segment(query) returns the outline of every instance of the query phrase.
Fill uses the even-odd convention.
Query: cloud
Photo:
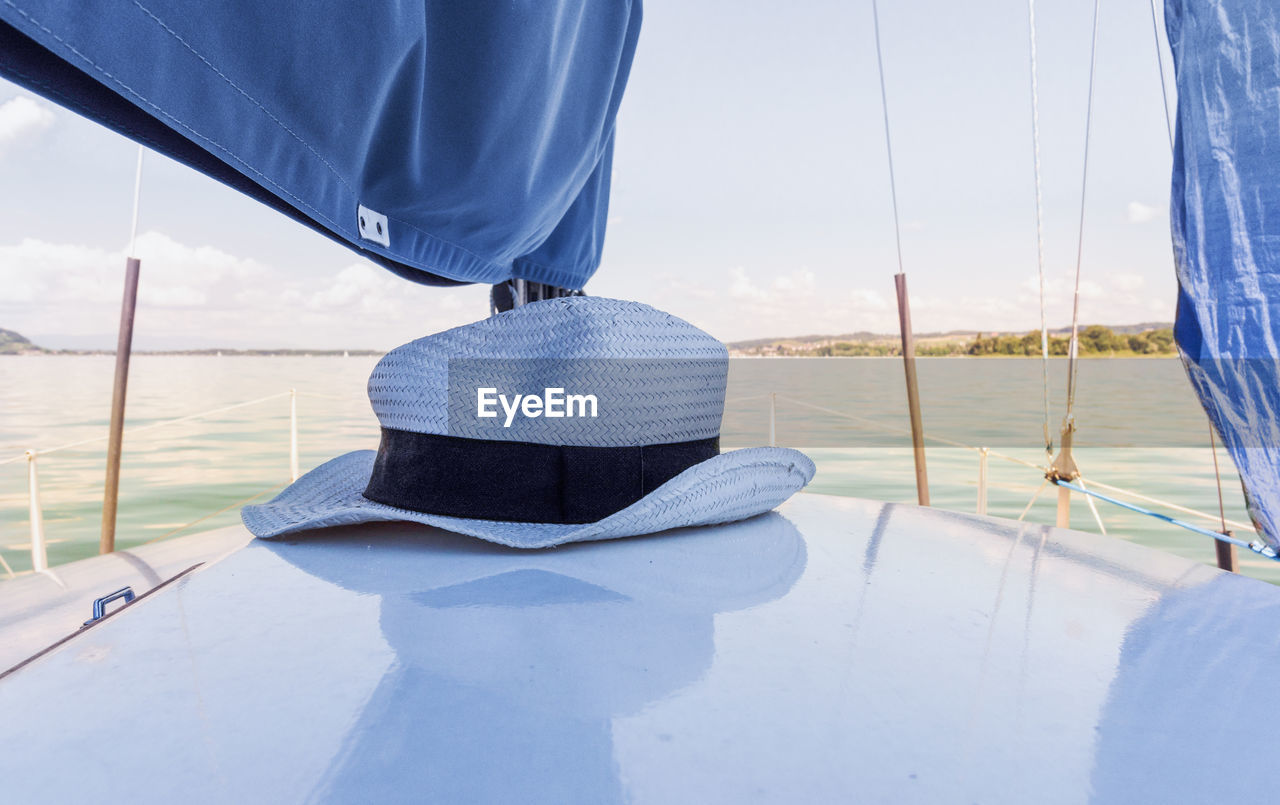
[[[32,134],[45,130],[53,124],[55,117],[51,109],[27,96],[21,95],[0,103],[0,150]]]
[[[1129,293],[1138,291],[1145,287],[1145,278],[1138,274],[1126,273],[1113,273],[1108,278],[1116,290]]]
[[[1147,205],[1137,201],[1130,201],[1127,206],[1127,215],[1130,223],[1140,224],[1147,223],[1157,218],[1162,212],[1161,208]]]
[[[869,310],[885,310],[890,308],[890,304],[886,297],[875,291],[864,289],[855,289],[849,293],[855,307],[863,308]]]
[[[768,298],[768,292],[754,283],[747,275],[744,268],[740,266],[730,270],[729,297],[736,300],[747,300],[762,301]]]
[[[424,335],[486,316],[486,288],[444,289],[416,286],[364,261],[302,277],[208,246],[189,246],[156,231],[139,236],[136,249],[141,262],[137,326],[138,343],[154,347],[177,346],[360,348],[388,348]],[[111,336],[117,327],[125,258],[124,251],[26,239],[15,245],[0,246],[0,325],[31,336]]]
[[[206,245],[189,245],[154,230],[139,236],[137,250],[142,262],[137,333],[140,348],[185,347],[290,347],[387,349],[427,334],[485,317],[488,287],[432,288],[411,284],[365,261],[345,261],[299,274]],[[742,265],[697,271],[676,265],[610,292],[604,281],[596,291],[646,302],[690,321],[723,340],[868,331],[889,334],[897,332],[897,307],[888,277],[839,265],[818,270],[806,266],[765,269]],[[0,247],[0,325],[36,339],[45,334],[88,339],[108,347],[114,342],[123,276],[124,251],[29,239]],[[985,285],[941,286],[935,282],[915,286],[911,300],[914,325],[919,332],[957,330],[1028,331],[1039,327],[1039,283],[1034,271],[1019,282],[993,292]],[[1172,318],[1173,297],[1168,291],[1152,291],[1144,274],[1097,269],[1081,283],[1081,322],[1119,324]],[[1048,325],[1059,328],[1071,321],[1075,269],[1047,273],[1045,302]]]
[[[1151,292],[1145,276],[1128,271],[1102,271],[1095,268],[1091,279],[1086,266],[1086,275],[1080,281],[1080,322],[1087,324],[1097,323],[1113,325],[1137,323],[1154,319],[1173,320],[1173,303],[1168,296]],[[1045,306],[1047,323],[1052,328],[1070,324],[1074,302],[1075,269],[1069,269],[1056,273],[1047,273],[1045,280]],[[1033,329],[1039,327],[1039,275],[1029,274],[1019,286],[1012,315],[1000,321],[1000,329]]]
[[[1008,322],[1017,318],[1024,312],[1017,301],[1001,296],[934,296],[915,293],[910,298],[913,330],[917,332],[935,332],[955,330],[979,330],[991,328],[991,322]],[[895,332],[899,329],[896,320],[887,332]]]
[[[730,298],[755,302],[763,302],[774,299],[786,300],[811,296],[816,288],[816,278],[809,269],[800,269],[776,275],[763,286],[756,284],[748,275],[743,267],[734,267],[730,273],[729,294]]]
[[[819,333],[839,333],[896,326],[896,309],[882,293],[864,288],[831,287],[832,273],[821,274],[807,267],[792,268],[770,272],[751,270],[744,266],[735,266],[701,280],[691,278],[690,273],[665,272],[640,288],[639,299],[688,320],[719,338],[728,341],[751,338]]]
[[[357,263],[342,269],[333,279],[307,298],[305,304],[308,309],[320,311],[336,311],[357,307],[365,312],[387,312],[389,297],[386,292],[392,280],[385,271],[378,273],[374,267],[366,263]]]
[[[644,282],[633,281],[642,269],[616,265],[596,282],[595,292],[640,300],[690,321],[724,341],[817,334],[835,335],[863,331],[890,335],[898,332],[897,306],[891,274],[871,265],[850,262],[816,266],[762,268],[746,265],[709,269],[697,264],[686,266],[670,265],[656,274],[643,274]],[[1040,327],[1039,283],[1033,256],[1016,272],[1006,274],[1017,280],[995,282],[982,274],[950,270],[949,276],[934,275],[912,285],[911,303],[913,324],[917,332],[973,331],[1028,332]],[[1090,263],[1081,281],[1080,322],[1114,325],[1173,319],[1172,285],[1160,282],[1137,267],[1120,269]],[[1075,276],[1073,260],[1070,268],[1049,267],[1045,279],[1045,312],[1048,325],[1054,329],[1071,323]]]
[[[33,303],[45,305],[62,305],[119,303],[120,285],[125,258],[124,250],[113,251],[74,244],[56,244],[28,238],[13,246],[0,246],[0,304]],[[264,267],[254,261],[238,258],[208,246],[192,247],[179,243],[160,233],[148,232],[138,237],[137,254],[144,264],[139,290],[140,304],[160,308],[204,307],[216,302],[229,303],[217,291],[223,286],[233,287],[265,271]]]

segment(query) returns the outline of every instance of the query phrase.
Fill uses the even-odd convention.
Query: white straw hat
[[[308,529],[376,521],[414,521],[516,547],[537,548],[569,542],[639,535],[679,527],[738,521],[770,510],[810,482],[816,468],[801,452],[783,448],[749,448],[720,454],[718,443],[727,370],[727,351],[719,341],[682,320],[638,303],[592,297],[568,297],[529,304],[485,320],[417,340],[387,353],[369,379],[369,397],[383,430],[379,450],[348,453],[306,474],[269,503],[243,508],[243,523],[258,537],[275,537]]]

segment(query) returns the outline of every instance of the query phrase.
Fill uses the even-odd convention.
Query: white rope
[[[911,431],[907,429],[886,425],[873,420],[778,394],[776,399],[830,414],[864,424],[877,430],[905,435],[910,435]],[[926,433],[922,437],[927,440],[953,447],[965,449],[980,453],[984,448]],[[1048,469],[1029,461],[1004,454],[986,447],[988,455],[1044,472]]]
[[[1100,0],[1095,0],[1094,6],[1086,121],[1084,153],[1082,169],[1080,214],[1078,233],[1077,253],[1070,346],[1069,350],[1067,402],[1066,417],[1069,422],[1073,415],[1078,365],[1078,354],[1079,348],[1078,333],[1081,269],[1087,190],[1088,162],[1095,74]]]
[[[1219,516],[1189,508],[1184,506],[1129,490],[1104,483],[1090,477],[1088,482],[1099,488],[1105,489],[1114,493],[1124,495],[1153,504],[1163,506],[1170,509],[1202,518],[1212,523],[1219,522]],[[1226,518],[1222,518],[1225,523],[1249,531],[1254,531],[1254,525]]]
[[[1218,516],[1101,482],[1090,476],[1087,482],[1097,487],[1214,522],[1219,521]],[[776,399],[864,424],[879,430],[901,434],[909,434],[908,430],[882,424],[866,418],[778,394]],[[1043,472],[1048,468],[1029,461],[988,449],[988,455]],[[946,445],[980,452],[982,448],[926,433],[923,438]],[[1045,479],[1018,519],[1023,520],[1048,483]],[[1227,524],[1250,531],[1254,530],[1253,525],[1225,518]],[[1091,507],[1102,531],[1106,533],[1096,509]]]
[[[1105,536],[1107,532],[1093,498],[1091,495],[1086,495],[1086,501],[1090,509],[1097,524],[1101,534]],[[1082,488],[1087,488],[1084,483],[1082,478],[1077,478],[1076,480]]]
[[[157,537],[148,540],[140,545],[149,545],[168,538],[201,523],[209,520],[232,509],[253,501],[284,487],[291,482],[284,481],[248,497],[234,502],[183,525]]]
[[[1017,521],[1023,521],[1049,482],[1047,478],[1046,478],[1037,489],[1035,493],[1017,519]]]
[[[1041,332],[1043,388],[1043,433],[1046,453],[1052,455],[1052,438],[1050,430],[1049,383],[1049,348],[1045,304],[1045,273],[1041,165],[1038,114],[1038,68],[1036,44],[1035,0],[1028,0],[1029,22],[1032,123],[1034,163],[1037,248],[1039,286],[1039,305]]]
[[[890,181],[899,273],[904,273],[903,264],[895,174],[893,164],[886,86],[882,55],[877,0],[872,0],[873,18],[877,60],[882,101],[882,108],[884,124]]]

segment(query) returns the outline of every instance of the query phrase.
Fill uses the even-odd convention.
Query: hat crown
[[[727,350],[718,340],[683,320],[640,303],[594,297],[567,297],[528,304],[484,320],[423,338],[392,350],[377,364],[369,380],[369,400],[383,428],[485,440],[606,447],[663,444],[713,438],[719,434],[727,373]],[[578,398],[566,413],[564,404],[571,396]]]

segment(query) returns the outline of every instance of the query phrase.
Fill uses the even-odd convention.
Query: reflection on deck
[[[1280,658],[1272,633],[1280,612],[1280,589],[1106,537],[866,501],[801,494],[775,514],[732,525],[523,553],[429,529],[392,525],[333,530],[283,543],[256,542],[89,631],[0,683],[0,771],[16,798],[79,799],[145,792],[144,799],[540,801],[948,801],[1027,802],[1258,798],[1271,787],[1265,772],[1234,763],[1225,749],[1257,745],[1274,733],[1280,709],[1260,692]],[[76,758],[76,775],[61,771],[64,758]]]

